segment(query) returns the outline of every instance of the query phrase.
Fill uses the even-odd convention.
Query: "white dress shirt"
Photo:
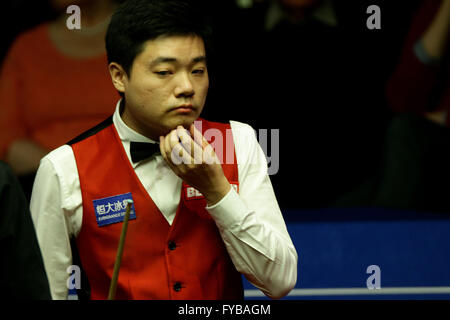
[[[205,207],[215,221],[228,252],[237,270],[269,297],[278,298],[288,293],[295,285],[297,278],[297,253],[288,233],[267,172],[267,161],[264,153],[259,145],[254,131],[249,125],[230,120],[238,166],[239,182],[239,195],[232,187],[227,195],[214,205]],[[63,145],[50,153],[42,159],[36,176],[30,205],[33,220],[41,249],[53,299],[66,299],[68,294],[67,280],[69,276],[67,269],[73,264],[69,237],[77,236],[82,226],[83,206],[77,167],[72,149],[69,145]],[[168,222],[172,224],[180,199],[182,181],[170,168],[160,154],[133,164],[130,155],[130,141],[151,142],[151,140],[128,127],[121,118],[119,111],[120,100],[113,116],[113,123],[116,128],[129,160],[141,182]]]

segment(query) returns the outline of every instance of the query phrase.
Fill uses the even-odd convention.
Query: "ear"
[[[127,75],[125,71],[122,67],[122,66],[115,62],[111,62],[108,67],[114,87],[120,92],[124,93],[128,79]]]

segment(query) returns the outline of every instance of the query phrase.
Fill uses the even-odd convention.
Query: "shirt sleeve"
[[[250,282],[268,296],[272,298],[280,298],[284,296],[294,287],[297,280],[297,252],[288,233],[269,178],[266,157],[256,139],[253,129],[248,125],[232,121],[232,127],[239,172],[239,195],[232,187],[227,195],[214,205],[206,208],[215,221],[226,247],[235,266]]]
[[[1,66],[0,79],[0,159],[5,159],[8,148],[13,141],[24,137],[26,133],[25,125],[23,120],[22,107],[20,101],[20,93],[22,84],[21,77],[20,62],[19,57],[21,56],[20,49],[16,43],[12,45],[12,46]]]
[[[59,166],[64,166],[66,161],[55,161],[55,155],[63,153],[68,154],[68,150],[63,148],[71,148],[65,145],[64,147],[57,149],[42,159],[35,179],[30,206],[32,217],[42,254],[47,275],[49,281],[52,298],[56,300],[62,300],[67,299],[68,291],[67,280],[69,276],[67,272],[68,268],[72,265],[72,255],[70,243],[70,238],[73,233],[71,218],[73,210],[67,202],[71,200],[70,188],[64,179]]]

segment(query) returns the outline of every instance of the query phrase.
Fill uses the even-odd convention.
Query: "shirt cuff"
[[[211,206],[206,206],[206,210],[208,211],[215,221],[218,226],[223,228],[228,227],[228,228],[240,223],[242,219],[249,210],[234,188],[232,187],[228,193],[218,202]]]

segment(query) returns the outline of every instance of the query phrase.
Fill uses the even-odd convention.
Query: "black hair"
[[[210,51],[210,46],[212,30],[208,20],[208,14],[202,7],[202,1],[176,0],[127,0],[116,10],[111,19],[106,35],[105,40],[108,63],[115,62],[121,65],[126,73],[130,75],[132,65],[135,58],[143,49],[143,44],[147,41],[163,36],[193,35],[201,37],[204,42],[206,52]]]

